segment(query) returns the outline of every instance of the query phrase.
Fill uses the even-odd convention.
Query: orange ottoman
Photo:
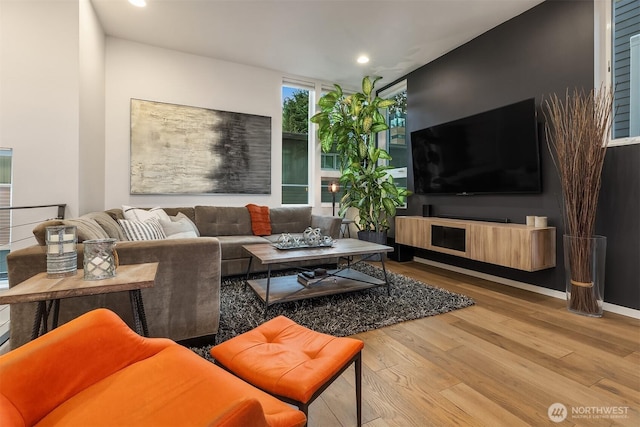
[[[252,330],[228,340],[212,348],[210,352],[216,363],[244,380],[286,402],[295,405],[308,416],[308,406],[348,367],[355,361],[355,375],[357,410],[357,425],[361,426],[361,351],[364,345],[360,340],[344,337],[337,337],[312,331],[283,316],[279,316],[266,322]]]

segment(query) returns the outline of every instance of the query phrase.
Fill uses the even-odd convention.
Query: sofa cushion
[[[217,236],[220,243],[221,251],[223,260],[227,260],[244,258],[248,258],[249,254],[243,247],[243,245],[247,245],[263,243],[268,243],[270,242],[261,236],[248,235],[244,236]]]
[[[246,207],[231,207],[209,206],[196,206],[195,210],[196,224],[200,232],[201,236],[209,236],[213,237],[235,235],[252,235],[251,220],[249,213]]]
[[[194,207],[184,207],[170,208],[164,207],[163,209],[172,219],[180,215],[188,217],[192,222],[195,222],[195,211]]]
[[[110,237],[104,229],[93,219],[84,217],[74,219],[62,220],[63,225],[68,226],[76,226],[77,232],[77,240],[79,244],[85,240],[101,239],[105,239]]]
[[[128,220],[141,221],[145,221],[151,218],[155,218],[169,221],[170,219],[168,214],[160,207],[156,207],[149,209],[136,208],[131,206],[123,205],[122,208],[124,219]]]
[[[192,229],[198,238],[199,236],[200,238],[200,233],[193,219],[189,217],[185,214],[181,212],[180,212],[175,216],[171,216],[171,220],[174,221],[178,222],[182,221],[185,222],[185,221],[189,223]],[[194,214],[195,216],[195,211]]]
[[[248,209],[251,219],[251,223],[253,234],[259,236],[267,236],[272,234],[271,229],[271,225],[269,211],[269,206],[260,206],[253,204],[247,204],[246,207]]]
[[[157,218],[150,218],[145,221],[125,220],[119,220],[120,223],[128,240],[133,241],[158,240],[167,238]]]
[[[192,224],[188,218],[184,217],[184,218],[174,221],[173,219],[169,221],[161,220],[159,221],[162,228],[165,234],[167,239],[190,238],[195,238],[199,236],[196,233]]]
[[[93,212],[83,215],[82,218],[89,218],[95,220],[103,229],[107,233],[110,238],[114,238],[120,241],[128,240],[127,239],[122,228],[117,221],[113,219],[110,215],[103,211],[98,212]]]
[[[272,232],[273,234],[290,233],[302,233],[311,223],[311,207],[279,207],[277,208],[271,208],[270,213]]]

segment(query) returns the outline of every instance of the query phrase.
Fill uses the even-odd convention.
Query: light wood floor
[[[363,352],[363,424],[368,427],[399,426],[474,426],[615,425],[640,426],[640,320],[605,312],[605,316],[598,319],[571,314],[565,309],[565,301],[416,263],[396,263],[390,261],[387,265],[391,271],[407,275],[427,283],[472,297],[477,305],[448,313],[408,322],[356,335],[366,343]],[[354,369],[350,368],[311,405],[309,427],[355,426]],[[568,410],[567,419],[558,425],[548,418],[548,408],[555,403],[562,403]],[[616,418],[602,414],[616,412]]]

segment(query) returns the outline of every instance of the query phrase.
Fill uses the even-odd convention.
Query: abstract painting
[[[131,158],[130,169],[131,179],[130,194],[197,194],[218,193],[241,194],[271,194],[271,117],[223,111],[135,99],[131,99]]]

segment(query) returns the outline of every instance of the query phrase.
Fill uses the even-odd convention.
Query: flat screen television
[[[455,194],[459,195],[521,193],[538,193],[542,191],[539,141],[535,102],[532,98],[499,108],[416,131],[411,133],[411,141],[414,179],[414,194]]]

